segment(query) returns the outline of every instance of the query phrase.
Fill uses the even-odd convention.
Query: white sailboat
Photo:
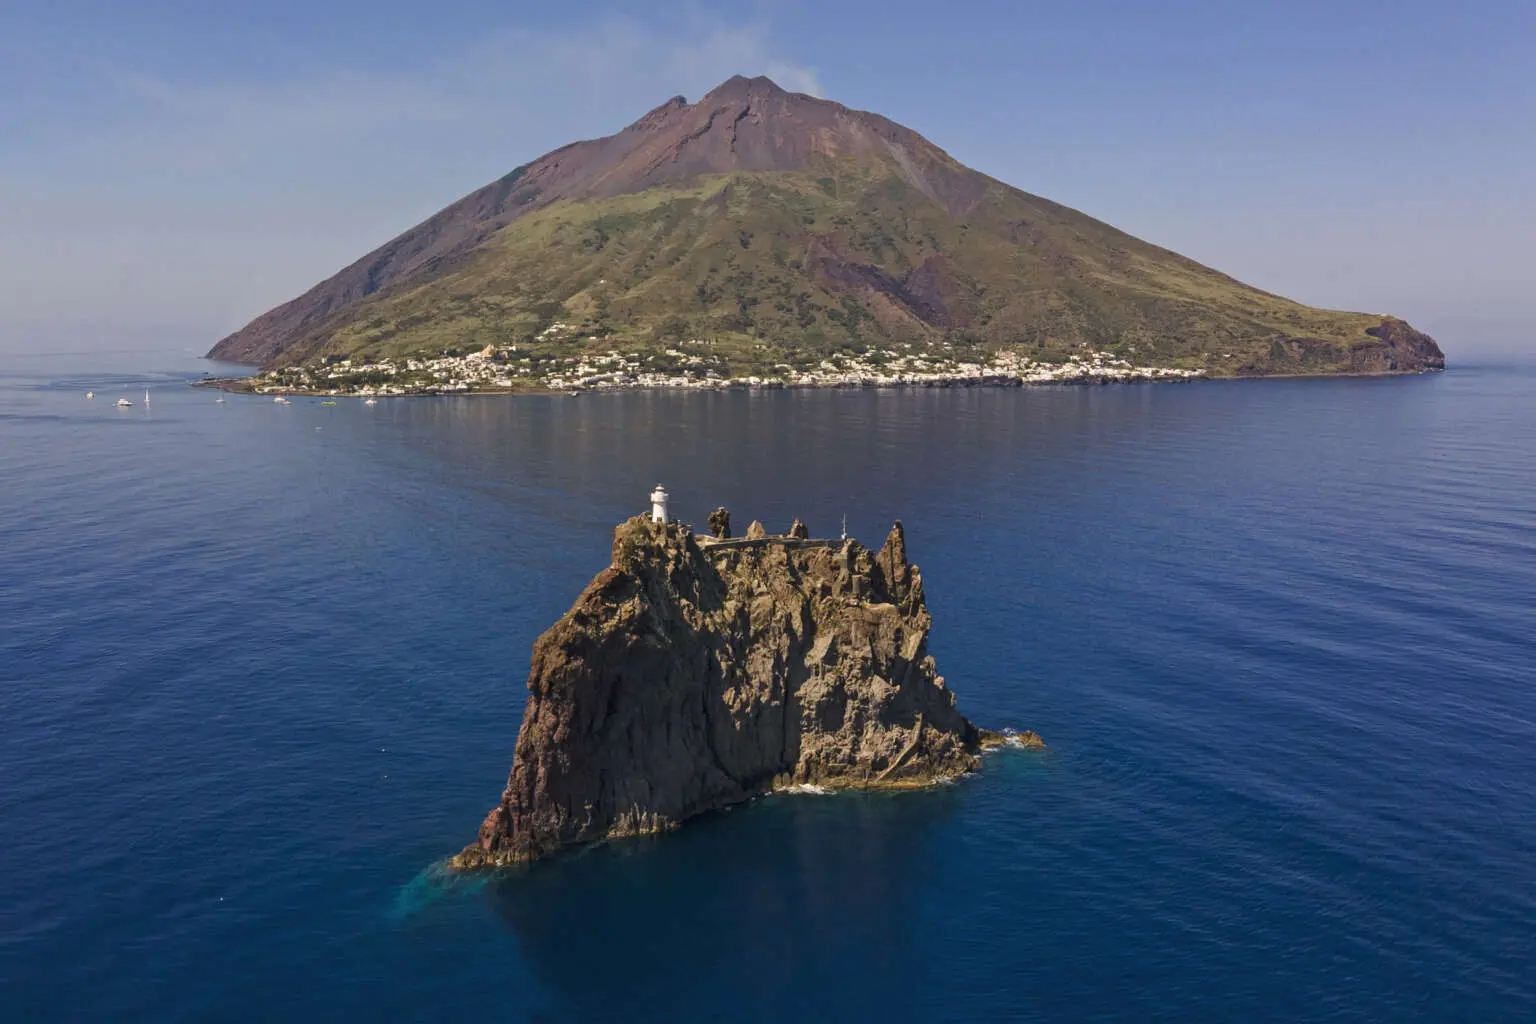
[[[377,404],[376,399],[369,396],[364,402],[365,406],[373,406]]]
[[[89,391],[85,394],[87,399],[94,399],[95,396],[93,391]]]
[[[150,405],[150,394],[148,389],[146,389],[144,402],[146,407]]]

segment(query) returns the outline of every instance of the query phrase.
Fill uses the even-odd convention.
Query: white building
[[[652,512],[652,523],[664,524],[669,521],[668,508],[668,495],[662,485],[658,484],[651,494]]]

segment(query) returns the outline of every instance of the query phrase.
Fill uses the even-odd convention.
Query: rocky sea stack
[[[689,817],[796,784],[838,788],[906,788],[923,786],[976,769],[981,750],[1004,739],[972,724],[959,711],[925,646],[931,624],[917,567],[908,562],[903,528],[897,522],[877,553],[850,539],[810,540],[798,519],[790,536],[696,537],[688,527],[640,516],[616,528],[611,565],[594,578],[567,613],[535,643],[524,716],[505,793],[484,821],[477,840],[452,860],[463,871],[531,861],[572,845],[668,830]]]

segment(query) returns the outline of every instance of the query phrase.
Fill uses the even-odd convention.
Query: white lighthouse
[[[658,484],[651,494],[652,512],[652,523],[664,524],[669,521],[668,508],[668,495],[662,485]]]

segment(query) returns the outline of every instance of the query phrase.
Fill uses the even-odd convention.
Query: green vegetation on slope
[[[521,217],[426,281],[387,288],[336,313],[279,361],[293,363],[343,355],[373,358],[509,347],[536,361],[615,349],[657,354],[691,341],[704,342],[735,375],[764,372],[776,364],[810,365],[831,354],[907,344],[968,358],[1014,346],[1035,359],[1058,360],[1087,347],[1141,363],[1209,370],[1211,374],[1339,372],[1382,317],[1314,309],[1262,292],[1078,213],[995,182],[961,218],[930,197],[894,164],[841,164],[827,160],[811,171],[737,172],[610,198],[560,202]]]

